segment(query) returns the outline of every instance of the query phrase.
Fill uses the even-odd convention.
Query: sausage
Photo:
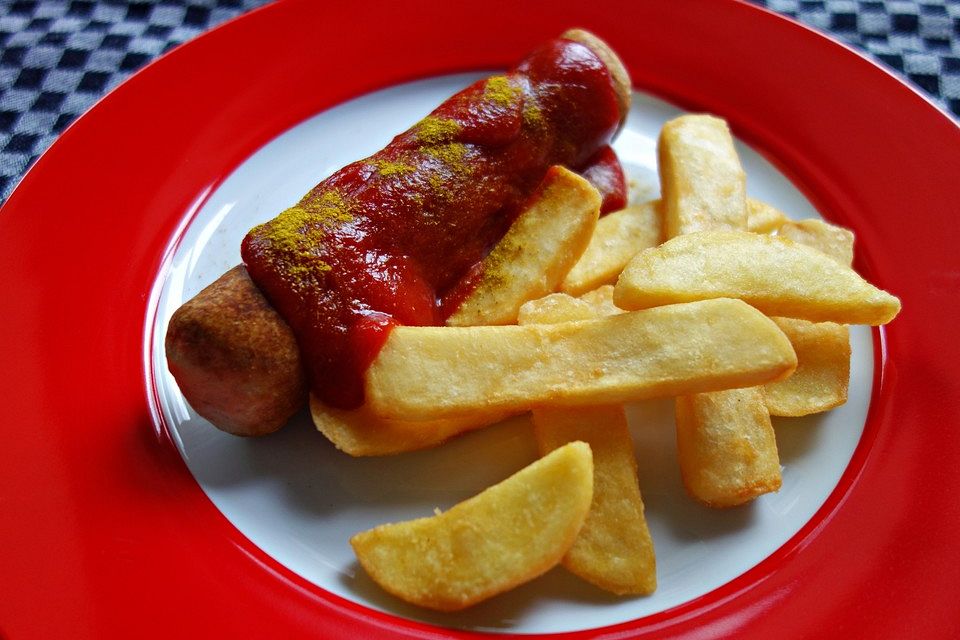
[[[238,435],[262,435],[279,429],[305,404],[309,385],[296,335],[241,265],[229,271],[181,307],[171,318],[165,344],[169,368],[187,400],[199,414],[224,431]],[[585,44],[607,67],[622,123],[630,104],[630,85],[625,69],[610,48],[587,32],[576,30],[565,33],[563,38]]]

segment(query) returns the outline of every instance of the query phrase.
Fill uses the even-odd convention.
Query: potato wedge
[[[551,325],[462,327],[394,327],[382,350],[367,372],[366,397],[372,412],[383,417],[420,420],[469,414],[479,411],[523,411],[547,404],[574,406],[623,402],[637,399],[760,384],[787,376],[796,366],[795,355],[785,336],[769,319],[741,301],[717,300],[678,305],[592,320]]]
[[[671,120],[663,126],[658,142],[659,165],[665,234],[666,238],[709,229],[747,229],[746,178],[725,120],[709,115],[686,115]]]
[[[409,603],[444,611],[460,610],[533,579],[556,565],[573,543],[587,515],[593,493],[593,465],[589,445],[576,441],[558,449],[496,485],[436,516],[380,526],[352,537],[350,542],[360,563],[371,578],[387,591]]]
[[[840,263],[847,266],[852,266],[854,255],[854,235],[850,230],[815,219],[805,219],[807,220],[785,222],[778,230],[778,235],[818,250],[832,257]]]
[[[483,262],[479,282],[447,320],[447,326],[467,326],[516,323],[520,306],[526,301],[546,295],[556,290],[567,273],[574,265],[587,247],[597,222],[601,199],[596,189],[580,176],[560,166],[553,166],[548,172],[538,193]]]
[[[527,302],[522,306],[518,315],[518,324],[547,324],[592,319],[605,316],[626,313],[613,304],[613,285],[603,285],[576,298],[564,293],[555,293]]]
[[[535,324],[551,324],[557,322],[564,322],[594,319],[597,315],[593,308],[588,302],[564,293],[554,293],[543,297],[528,301],[522,305],[518,314],[518,324],[524,325]]]
[[[851,352],[848,327],[833,323],[813,323],[802,320],[776,317],[772,319],[789,338],[797,354],[798,362],[797,370],[788,379],[763,385],[764,402],[771,415],[797,417],[828,410],[846,403],[848,393]]]
[[[503,412],[482,412],[460,417],[420,421],[392,420],[373,415],[366,404],[355,410],[343,410],[330,407],[311,395],[310,410],[315,427],[340,450],[354,457],[392,455],[437,446],[454,436],[499,422],[511,415]]]
[[[592,407],[562,408],[537,408],[531,413],[535,437],[542,456],[568,442],[581,441],[589,443],[594,455],[594,492],[589,514],[574,544],[564,557],[563,565],[574,574],[601,588],[620,595],[652,593],[656,587],[656,564],[653,543],[644,516],[644,507],[638,484],[637,464],[624,410],[622,404]],[[553,300],[564,302],[544,303],[534,307],[528,316],[532,321],[545,324],[574,321],[608,314],[604,296],[600,294],[597,306],[582,307],[584,301],[562,294],[555,294],[534,302]]]
[[[644,506],[638,483],[636,459],[623,405],[561,409],[535,409],[532,414],[535,435],[541,454],[545,455],[569,442],[582,441],[590,445],[594,463],[594,484],[593,499],[584,525],[569,551],[563,557],[562,564],[572,573],[601,588],[620,595],[632,594],[647,595],[656,589],[656,563],[653,542],[644,515]]]
[[[790,339],[798,356],[798,368],[788,379],[763,386],[765,403],[771,415],[797,417],[825,411],[844,404],[848,396],[851,351],[848,326],[832,323],[811,323],[802,319],[772,318]],[[854,234],[848,230],[819,220],[812,219],[785,223],[779,230],[778,235],[819,250],[846,266],[851,266],[854,255]]]
[[[663,241],[662,219],[659,199],[619,210],[600,218],[584,253],[567,274],[560,286],[560,291],[576,296],[605,284],[613,284],[624,267],[635,254],[642,249],[656,246]]]
[[[624,309],[641,309],[667,304],[720,297],[739,298],[770,315],[852,324],[886,324],[899,312],[900,303],[897,298],[871,285],[850,268],[845,267],[819,251],[780,237],[732,231],[680,235],[656,248],[644,250],[634,258],[621,275],[615,290],[614,303]]]
[[[775,436],[762,394],[758,387],[714,392],[676,398],[677,448],[683,480],[689,494],[706,505],[714,507],[729,507],[743,504],[765,493],[778,490],[782,481]]]
[[[764,202],[748,197],[746,201],[747,207],[747,221],[746,230],[756,233],[769,233],[779,229],[788,219],[784,213],[772,206]]]
[[[582,301],[590,305],[598,317],[621,314],[627,312],[616,306],[613,301],[614,285],[608,284],[583,294],[578,298]]]

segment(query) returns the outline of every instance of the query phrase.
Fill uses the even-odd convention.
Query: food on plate
[[[502,235],[553,164],[586,173],[590,162],[609,163],[609,154],[601,153],[621,126],[630,104],[630,83],[614,52],[592,35],[575,29],[541,46],[512,71],[477,82],[456,95],[372,157],[353,163],[323,181],[294,206],[250,232],[242,245],[243,261],[256,287],[247,282],[249,298],[262,295],[280,314],[269,319],[237,310],[222,332],[219,304],[230,307],[234,299],[209,291],[204,319],[186,336],[179,312],[171,319],[167,337],[168,364],[185,396],[203,416],[236,433],[262,433],[279,428],[290,415],[251,416],[250,407],[282,396],[284,406],[299,406],[307,399],[302,389],[308,386],[323,403],[342,409],[358,408],[363,402],[363,376],[395,324],[440,324],[456,309],[465,292],[458,285]],[[271,333],[258,323],[278,323],[280,317],[292,330],[299,349],[289,350],[287,344],[232,344],[229,327],[238,322],[255,325],[251,333]],[[218,352],[249,352],[253,361],[282,347],[309,384],[297,379],[278,380],[242,359],[223,359]],[[234,382],[257,377],[246,396],[230,393]],[[223,361],[238,368],[211,370],[209,363]],[[267,399],[255,396],[257,389],[270,389]],[[268,351],[250,351],[264,345]]]
[[[462,416],[424,420],[405,420],[385,418],[375,414],[365,405],[357,409],[344,410],[334,408],[324,404],[315,397],[310,397],[311,417],[316,428],[341,451],[353,456],[385,456],[434,447],[454,436],[499,422],[510,416],[514,412],[496,411],[478,411]]]
[[[653,543],[644,515],[644,506],[638,483],[637,462],[623,404],[572,408],[535,408],[531,415],[539,451],[543,455],[569,442],[582,441],[590,445],[594,464],[594,490],[590,509],[583,527],[562,562],[567,569],[596,586],[620,595],[652,593],[656,588],[656,562]],[[622,312],[604,304],[593,305],[565,294],[555,294],[542,299],[542,304],[528,307],[527,317],[531,322],[542,323],[566,322]]]
[[[721,297],[734,297],[745,301],[763,312],[771,315],[840,323],[877,325],[889,322],[899,312],[900,303],[897,298],[873,286],[852,270],[819,251],[784,238],[737,231],[715,231],[680,235],[655,248],[642,251],[626,267],[616,286],[614,302],[624,309],[642,309],[659,305]]]
[[[518,324],[522,325],[537,324],[551,324],[558,321],[554,318],[564,318],[560,321],[573,321],[594,319],[598,315],[589,302],[563,293],[554,293],[543,297],[528,301],[521,306],[518,315]]]
[[[179,308],[171,318],[165,340],[168,365],[183,392],[196,411],[224,431],[238,435],[261,435],[274,431],[303,405],[307,390],[299,353],[293,332],[255,286],[242,266],[236,266]]]
[[[371,410],[381,416],[402,419],[427,419],[460,416],[476,411],[525,411],[540,405],[577,406],[624,402],[647,398],[754,385],[785,377],[796,367],[795,354],[784,334],[765,316],[740,300],[719,299],[695,303],[670,305],[593,320],[549,325],[457,327],[395,327],[367,374],[366,399]]]
[[[768,233],[776,230],[782,226],[788,220],[786,215],[778,209],[767,203],[748,197],[747,200],[747,230],[756,233]]]
[[[848,327],[828,322],[815,323],[798,319],[776,317],[772,319],[788,337],[797,355],[798,363],[797,370],[789,377],[781,381],[763,384],[763,398],[770,415],[797,417],[825,411],[844,404],[848,395],[851,352]]]
[[[842,265],[851,266],[854,258],[854,234],[849,230],[817,219],[809,219],[797,221],[787,221],[776,230],[779,236],[816,249],[832,257]]]
[[[567,274],[560,287],[561,291],[576,296],[606,284],[613,284],[625,265],[641,249],[658,246],[663,240],[659,200],[654,200],[613,212],[600,219],[586,249],[580,258]]]
[[[707,506],[722,507],[743,504],[767,492],[778,490],[781,485],[779,457],[769,415],[762,393],[755,388],[686,395],[675,398],[675,413],[678,462],[687,493]],[[766,226],[777,218],[777,211],[771,207],[752,203],[745,195],[745,177],[729,129],[723,120],[712,116],[690,115],[671,120],[663,128],[658,143],[660,162],[675,169],[660,172],[665,214],[675,223],[667,225],[666,239],[692,232],[721,229],[748,229],[752,222],[755,227]],[[704,179],[697,179],[695,172],[704,171]]]
[[[657,584],[654,545],[644,515],[644,506],[637,478],[637,462],[623,404],[572,408],[537,408],[531,413],[535,436],[542,456],[570,442],[583,441],[589,445],[593,453],[593,497],[586,520],[575,541],[563,557],[562,565],[576,575],[601,588],[619,595],[646,595],[654,592]]]
[[[739,230],[747,228],[746,178],[737,154],[726,122],[715,116],[695,114],[675,118],[664,125],[658,141],[659,164],[665,237],[669,238],[702,230],[723,229]]]
[[[675,404],[677,435],[677,452],[684,484],[691,496],[711,507],[728,507],[743,504],[765,493],[779,490],[782,480],[775,435],[761,389],[757,387],[678,397]]]
[[[610,145],[630,109],[630,78],[612,50],[589,33],[574,29],[540,47],[512,71],[473,83],[372,156],[338,170],[277,217],[250,230],[241,246],[244,265],[234,268],[176,311],[165,336],[169,368],[196,411],[230,434],[259,435],[276,430],[308,400],[315,427],[339,449],[352,456],[383,456],[437,446],[452,437],[528,411],[541,459],[495,486],[433,517],[375,527],[350,539],[359,562],[377,584],[407,602],[444,611],[460,610],[537,577],[559,563],[592,584],[617,594],[650,594],[657,586],[655,553],[638,481],[638,467],[623,402],[675,396],[678,462],[683,483],[692,497],[712,507],[733,507],[780,488],[782,479],[771,415],[795,416],[828,409],[846,401],[850,351],[846,323],[883,324],[898,313],[900,300],[862,280],[852,269],[853,234],[821,221],[790,222],[780,210],[746,196],[746,180],[727,122],[710,115],[686,115],[664,124],[658,145],[662,199],[629,205],[625,175]]]
[[[446,321],[447,326],[494,325],[516,323],[520,306],[527,301],[553,292],[583,252],[593,234],[600,210],[601,200],[599,193],[587,180],[562,167],[556,166],[549,169],[538,193],[533,196],[533,204],[525,209],[479,265],[479,281]]]
[[[845,403],[848,395],[851,351],[849,341],[849,329],[845,325],[828,322],[815,323],[797,319],[774,317],[772,318],[790,339],[798,358],[798,368],[788,379],[763,385],[765,403],[771,415],[797,417],[828,410]],[[849,230],[818,220],[787,221],[777,229],[778,235],[819,250],[845,266],[852,266],[854,237]]]
[[[561,291],[576,296],[608,284],[614,284],[623,269],[640,250],[657,246],[664,240],[661,200],[653,200],[636,205],[632,205],[604,216],[599,221],[587,247],[580,259],[569,272],[560,287]],[[747,229],[756,232],[768,232],[776,229],[787,221],[785,214],[768,204],[748,197],[746,201],[747,209]]]
[[[381,526],[355,535],[350,540],[359,562],[370,577],[385,590],[404,600],[421,606],[444,611],[460,610],[529,581],[557,565],[577,537],[589,510],[593,491],[593,465],[590,447],[582,442],[574,442],[559,448],[496,485],[438,515]]]

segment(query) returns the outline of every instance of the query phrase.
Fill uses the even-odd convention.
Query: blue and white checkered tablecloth
[[[29,166],[73,120],[127,76],[173,46],[186,41],[224,21],[263,4],[270,0],[156,0],[152,2],[123,0],[0,0],[0,202],[4,201]],[[960,0],[755,0],[762,5],[828,33],[890,67],[953,114],[960,115]]]

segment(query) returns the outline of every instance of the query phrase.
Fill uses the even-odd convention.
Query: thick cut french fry
[[[587,320],[598,317],[593,308],[588,302],[564,293],[555,293],[529,301],[522,305],[518,314],[518,324],[524,325],[535,324],[552,324],[556,322]],[[558,320],[554,318],[562,318]]]
[[[775,437],[760,389],[754,387],[713,393],[703,393],[676,399],[677,446],[683,480],[689,495],[711,507],[729,507],[743,504],[765,493],[778,490],[781,485],[781,475]]]
[[[656,565],[653,543],[644,516],[644,507],[638,484],[636,460],[624,410],[622,404],[592,407],[534,409],[532,416],[535,437],[542,456],[566,443],[580,440],[589,444],[594,456],[594,492],[589,514],[577,540],[564,557],[563,564],[568,570],[597,586],[618,594],[650,594],[656,589]],[[534,322],[546,324],[581,320],[586,312],[589,317],[610,315],[601,294],[596,307],[581,308],[582,301],[561,293],[540,300],[545,301],[552,297],[565,303],[540,304],[531,315]]]
[[[665,240],[660,200],[653,200],[600,217],[587,249],[562,282],[559,290],[575,296],[606,284],[613,284],[632,257],[641,250],[656,246]],[[748,197],[746,201],[747,207],[747,230],[766,234],[780,227],[788,219],[782,212],[768,204]]]
[[[583,294],[578,298],[582,301],[586,302],[594,311],[598,317],[621,314],[627,312],[616,306],[613,301],[614,285],[608,284]]]
[[[656,588],[656,563],[653,543],[644,515],[644,506],[638,484],[636,459],[623,405],[562,409],[536,409],[532,414],[535,435],[542,456],[568,442],[581,441],[590,444],[594,462],[594,492],[589,514],[576,540],[563,559],[563,565],[573,573],[601,588],[620,595],[633,594],[651,594]]]
[[[761,201],[748,197],[746,201],[747,207],[747,221],[746,230],[756,233],[769,233],[778,229],[789,220],[787,216],[782,212],[771,205]]]
[[[772,318],[791,340],[798,357],[798,368],[788,379],[763,386],[765,403],[772,416],[801,416],[828,410],[845,403],[848,395],[851,350],[848,326],[832,323],[812,323],[801,319]],[[845,266],[852,265],[854,236],[849,230],[818,220],[803,220],[785,223],[779,230],[779,235],[819,250]]]
[[[603,285],[576,298],[564,293],[555,293],[527,302],[522,306],[518,316],[518,324],[549,324],[592,319],[626,312],[613,304],[613,285]]]
[[[773,440],[769,417],[760,391],[737,390],[692,394],[677,398],[677,437],[682,446],[678,460],[683,477],[701,480],[686,483],[690,494],[708,504],[729,505],[752,499],[771,487],[767,469],[776,468],[779,487],[779,458],[775,445],[751,449],[740,446],[741,442],[769,442]],[[726,123],[716,118],[694,116],[669,123],[661,136],[661,189],[666,200],[667,238],[698,231],[760,229],[782,222],[785,216],[772,207],[745,197],[745,178]],[[724,470],[742,472],[738,477],[724,477]],[[742,492],[744,486],[756,488],[755,492]],[[765,423],[756,417],[766,415]]]
[[[639,250],[659,245],[663,239],[662,219],[659,199],[620,210],[600,218],[588,245],[583,254],[566,276],[560,286],[561,291],[576,296],[602,285],[614,283],[623,268]]]
[[[470,414],[479,411],[522,411],[547,404],[570,406],[617,403],[639,399],[754,385],[785,377],[796,367],[795,355],[785,336],[768,318],[739,300],[715,300],[622,314],[601,319],[552,325],[461,327],[395,327],[367,373],[366,398],[372,412],[383,417],[419,420]]]
[[[601,200],[597,190],[579,175],[556,165],[548,171],[544,184],[530,206],[525,209],[483,262],[479,283],[447,320],[447,326],[466,326],[516,323],[520,306],[526,301],[546,295],[556,290],[567,273],[586,249],[597,222]]]
[[[658,143],[659,164],[665,234],[667,238],[708,229],[745,229],[747,225],[745,174],[740,163],[728,126],[724,120],[708,115],[684,115],[668,122],[663,126]]]
[[[315,427],[340,450],[352,456],[384,456],[434,447],[457,435],[499,422],[508,417],[507,413],[478,413],[461,417],[419,421],[390,420],[373,415],[365,405],[353,410],[343,410],[330,407],[311,396],[310,401],[311,414]]]
[[[774,317],[774,321],[789,338],[797,354],[798,360],[797,370],[788,379],[763,385],[764,401],[771,415],[778,416],[801,416],[828,410],[846,403],[848,393],[851,349],[849,339],[849,331],[846,326],[833,323],[813,323],[802,320]]]
[[[805,219],[807,220],[785,222],[778,230],[778,235],[796,242],[816,249],[832,257],[840,263],[847,266],[852,265],[854,256],[854,235],[850,230],[815,219]]]
[[[387,591],[411,603],[438,610],[455,611],[470,606],[539,576],[557,564],[573,543],[587,515],[593,492],[593,465],[589,445],[576,441],[557,450],[496,485],[436,516],[380,526],[352,537],[350,542],[360,563],[371,578]]]
[[[852,270],[819,251],[783,238],[743,232],[724,231],[689,234],[677,237],[656,248],[644,250],[635,257],[621,275],[615,290],[614,302],[623,309],[640,309],[675,303],[723,297],[742,299],[763,312],[772,315],[841,323],[878,325],[887,323],[899,312],[900,303],[897,298],[873,286]]]

